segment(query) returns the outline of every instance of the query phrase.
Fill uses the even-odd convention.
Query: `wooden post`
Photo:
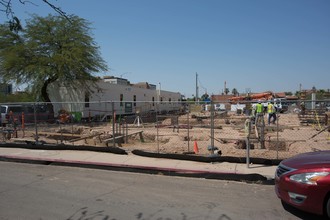
[[[142,132],[139,132],[139,134],[141,142],[144,142],[144,138],[143,137]]]

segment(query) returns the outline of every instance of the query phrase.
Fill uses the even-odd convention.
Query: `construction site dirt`
[[[16,131],[7,133],[3,131],[3,142],[10,143],[20,143],[35,142],[42,143],[101,147],[110,146],[116,146],[128,152],[135,150],[164,154],[196,154],[205,156],[217,154],[219,156],[244,157],[247,155],[246,144],[247,133],[246,128],[246,121],[251,117],[233,112],[218,112],[212,117],[206,112],[193,114],[193,113],[176,116],[164,116],[158,117],[158,123],[144,123],[143,118],[136,120],[132,123],[121,121],[121,123],[114,123],[110,120],[107,122],[86,122],[61,124],[57,123],[51,124],[25,125],[23,129],[17,126]],[[249,143],[250,149],[249,153],[250,157],[273,159],[283,159],[291,157],[297,154],[306,152],[328,150],[330,146],[330,139],[329,126],[325,123],[321,123],[315,120],[310,123],[301,123],[301,118],[297,113],[291,113],[278,114],[278,121],[274,124],[268,125],[266,115],[264,116],[265,124],[263,129],[262,141],[254,129],[254,125],[252,122],[250,133]]]

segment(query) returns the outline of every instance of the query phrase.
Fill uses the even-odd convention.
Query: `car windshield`
[[[19,113],[23,112],[23,110],[21,106],[11,106],[9,109],[9,111],[12,111],[14,113]]]

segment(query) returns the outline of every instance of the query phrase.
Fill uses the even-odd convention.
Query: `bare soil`
[[[179,123],[173,126],[173,118],[164,119],[158,126],[154,123],[129,124],[127,128],[118,126],[115,128],[117,140],[116,145],[128,151],[137,150],[141,150],[150,152],[183,154],[190,153],[195,153],[201,155],[207,155],[220,153],[224,156],[246,157],[246,135],[245,122],[248,117],[244,115],[238,115],[234,113],[225,113],[217,114],[214,119],[214,128],[212,131],[210,116],[206,113],[200,113],[196,114],[183,115],[177,118]],[[265,125],[265,148],[261,150],[261,144],[256,137],[254,126],[252,126],[251,133],[251,144],[250,157],[274,159],[284,159],[300,153],[325,150],[330,150],[330,136],[329,129],[317,122],[305,125],[301,124],[297,114],[293,113],[280,114],[278,124],[273,125]],[[113,128],[110,122],[99,124],[70,124],[38,125],[38,140],[47,143],[61,143],[78,145],[109,146],[113,146],[112,136]],[[18,132],[18,138],[13,138],[5,141],[14,142],[35,139],[36,130],[34,126],[26,126],[24,133],[20,130]],[[119,138],[127,132],[129,134],[136,133],[127,137],[127,144],[125,137]],[[211,136],[214,131],[214,137],[213,142]],[[142,139],[138,132],[142,131]]]

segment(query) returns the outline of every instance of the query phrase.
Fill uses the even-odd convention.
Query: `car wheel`
[[[325,212],[326,215],[329,219],[330,217],[330,196],[327,201],[325,209],[326,209]]]

